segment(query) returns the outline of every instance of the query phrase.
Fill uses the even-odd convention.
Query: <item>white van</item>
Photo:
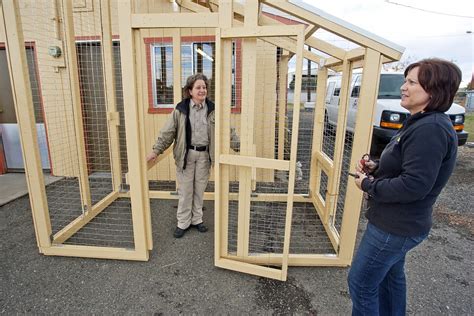
[[[371,154],[378,156],[401,126],[405,119],[409,116],[409,112],[400,105],[400,88],[404,82],[404,74],[399,72],[382,72],[380,76],[380,82],[377,102],[373,120],[373,134],[372,139]],[[341,88],[341,76],[328,77],[326,96],[326,109],[327,119],[330,125],[337,125],[337,117],[339,102],[339,96]],[[347,131],[354,132],[356,112],[358,105],[362,74],[355,73],[352,77],[350,96],[349,111],[347,119]],[[465,109],[460,105],[453,103],[449,110],[445,113],[449,115],[458,136],[458,145],[461,146],[465,144],[469,134],[463,130],[464,124]]]

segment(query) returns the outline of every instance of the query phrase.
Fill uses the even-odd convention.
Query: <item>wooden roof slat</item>
[[[296,40],[292,39],[293,38],[282,36],[284,37],[261,37],[261,39],[269,43],[282,48],[292,53],[296,53]],[[195,12],[208,12],[207,8],[201,5],[196,4],[188,0],[182,0],[180,3],[181,6],[187,9],[191,10]],[[324,57],[318,55],[313,52],[304,51],[304,58],[305,58],[314,62],[319,63]],[[275,20],[263,15],[260,15],[260,22],[265,25],[283,25],[283,24]],[[244,15],[244,9],[242,5],[238,3],[233,3],[234,17],[237,15],[242,16]],[[235,25],[243,25],[243,23],[237,19],[233,19],[237,24]],[[209,1],[213,4],[219,4],[216,0]]]
[[[305,39],[307,39],[313,35],[319,28],[319,26],[315,25],[310,25],[310,26],[306,28],[305,33]]]
[[[180,27],[198,28],[215,27],[219,27],[218,13],[199,13],[199,17],[196,13],[187,13],[156,13],[136,14],[132,14],[131,19],[131,24],[132,28],[176,28],[176,25],[180,25]]]
[[[344,49],[340,48],[320,39],[314,37],[310,37],[306,39],[305,44],[306,44],[311,47],[315,48],[336,58],[340,59],[344,59],[346,52]]]
[[[358,44],[364,47],[368,47],[377,51],[393,60],[399,60],[405,48],[368,32],[356,26],[328,14],[312,6],[293,0],[286,1],[280,0],[262,0],[262,2],[274,8],[290,14],[311,24],[317,25],[326,30],[350,41]]]
[[[288,37],[282,37],[278,39],[274,38],[270,39],[263,39],[266,41],[289,51],[296,54],[296,40]],[[327,45],[316,45],[314,41],[313,43],[317,49],[329,54],[329,55],[333,55],[329,52],[334,52],[333,48],[338,49],[342,51],[338,56],[344,57],[345,51],[334,46],[328,43],[324,43]],[[262,26],[271,25],[285,25],[278,21],[267,16],[261,14],[259,20]],[[304,51],[304,58],[308,59],[315,62],[319,63],[321,59],[324,59],[324,57],[318,55],[313,52]],[[243,5],[238,3],[234,3],[234,12],[239,15],[244,15],[244,10]],[[305,35],[308,29],[312,29],[312,27],[306,28]],[[211,0],[212,2],[216,2],[216,0]],[[288,47],[292,47],[292,49],[288,49]],[[328,49],[326,52],[326,47]],[[325,49],[319,49],[324,48]],[[328,48],[331,47],[331,49]]]

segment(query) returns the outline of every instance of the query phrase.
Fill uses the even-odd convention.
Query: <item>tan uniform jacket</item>
[[[185,159],[187,154],[190,137],[191,130],[190,125],[186,131],[187,119],[189,123],[189,109],[190,99],[185,99],[177,105],[172,114],[162,129],[153,147],[153,150],[157,155],[162,154],[174,141],[173,154],[176,166],[180,171],[185,167]],[[209,141],[209,155],[212,166],[214,164],[215,148],[215,118],[214,103],[206,98],[206,103],[208,110],[207,121]],[[231,130],[231,148],[237,151],[239,150],[240,143],[233,127]],[[188,137],[185,133],[189,133]]]

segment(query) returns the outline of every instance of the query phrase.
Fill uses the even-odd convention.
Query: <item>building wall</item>
[[[57,176],[77,176],[78,170],[77,149],[69,77],[69,69],[65,68],[64,49],[63,41],[64,35],[62,24],[58,25],[55,19],[61,12],[60,1],[48,0],[35,1],[21,0],[20,7],[25,40],[34,42],[37,50],[37,69],[40,81],[52,168]],[[255,121],[257,157],[274,158],[274,148],[276,97],[276,48],[259,41],[258,66],[257,72],[258,76],[256,91],[257,104],[260,111],[256,113]],[[172,31],[168,29],[149,29],[139,31],[136,41],[136,59],[137,63],[139,96],[145,135],[146,149],[150,150],[160,130],[169,117],[169,113],[149,113],[149,90],[147,70],[147,47],[144,43],[146,38],[172,37]],[[100,40],[100,0],[76,0],[74,4],[74,20],[76,40],[83,42]],[[134,4],[137,13],[156,13],[173,12],[177,9],[177,5],[166,0],[136,0]],[[149,172],[149,180],[175,180],[175,166],[172,155]],[[182,28],[181,37],[215,36],[214,29],[198,29]],[[112,28],[113,37],[118,39],[117,2],[111,0]],[[55,58],[47,54],[49,46],[59,46],[63,53],[61,57]],[[231,125],[240,133],[240,112],[232,113]],[[258,178],[264,177],[268,181],[272,181],[272,171],[258,171]],[[236,172],[234,168],[231,173],[231,178],[236,179]],[[0,34],[0,41],[5,42],[4,34]],[[97,85],[104,85],[98,81]]]
[[[46,127],[48,135],[48,144],[51,160],[51,167],[56,175],[73,176],[78,173],[75,132],[73,128],[74,124],[72,112],[72,107],[69,78],[65,69],[64,54],[64,48],[61,41],[62,35],[56,27],[55,17],[59,9],[54,1],[20,1],[20,9],[25,42],[33,42],[35,49],[37,70],[38,75]],[[51,57],[48,53],[49,46],[59,46],[62,50],[62,56],[58,58]]]

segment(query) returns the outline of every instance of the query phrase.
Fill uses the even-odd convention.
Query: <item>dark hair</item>
[[[208,80],[206,76],[201,73],[196,73],[196,74],[189,76],[186,81],[186,84],[183,89],[183,94],[185,98],[191,98],[191,94],[190,96],[189,90],[193,90],[192,89],[194,85],[197,80],[203,80],[206,86],[207,89],[208,87]]]
[[[423,110],[427,112],[436,111],[445,112],[451,107],[456,93],[459,87],[462,77],[462,73],[458,66],[451,62],[436,58],[432,58],[428,59],[424,59],[409,65],[404,72],[405,78],[409,71],[419,66],[418,75],[418,81],[422,87],[430,96],[429,104]]]

